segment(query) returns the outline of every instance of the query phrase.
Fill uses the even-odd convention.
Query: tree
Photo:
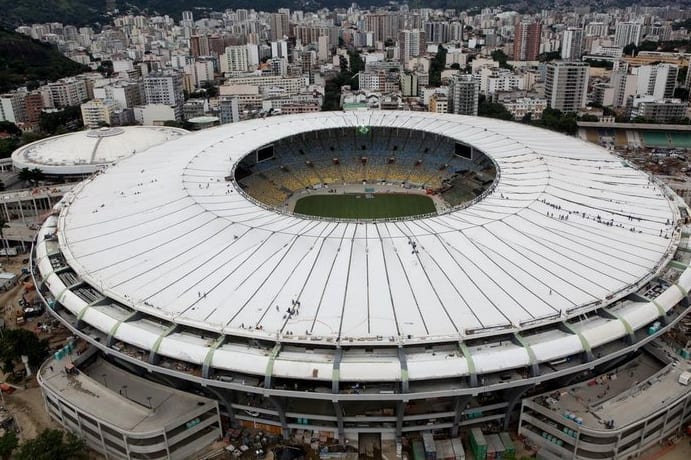
[[[32,176],[30,171],[29,168],[25,167],[26,168],[23,168],[19,171],[17,176],[19,180],[25,183],[29,183],[31,179]]]
[[[480,95],[478,103],[478,116],[507,120],[512,120],[515,118],[513,116],[503,104],[499,103],[495,103],[487,100],[484,95]]]
[[[30,172],[32,177],[32,181],[34,185],[38,185],[41,180],[42,182],[45,178],[43,171],[39,168],[34,168],[30,170]]]
[[[623,54],[627,56],[631,56],[633,57],[637,54],[638,50],[638,49],[634,43],[631,43],[623,47]]]
[[[508,61],[508,57],[501,49],[497,49],[491,53],[491,56],[493,60],[499,63],[500,68],[504,68],[506,69],[513,70],[513,66],[509,65],[507,61]]]
[[[26,441],[21,445],[16,456],[16,460],[76,460],[87,459],[88,455],[85,442],[71,433],[65,433],[59,430],[47,429],[42,432],[34,439]]]
[[[358,52],[353,50],[354,51],[348,51],[350,68],[350,72],[354,75],[364,70],[365,70],[365,64],[363,60]]]
[[[44,339],[40,340],[36,334],[30,331],[23,329],[6,329],[0,337],[0,359],[3,363],[3,370],[6,372],[13,372],[16,364],[21,361],[21,356],[26,355],[29,359],[29,366],[37,368],[48,355],[48,340]]]
[[[559,110],[550,108],[548,107],[543,111],[541,119],[539,123],[542,126],[549,129],[569,134],[575,134],[578,130],[576,114],[571,112],[567,113],[564,113]]]
[[[41,181],[45,179],[45,176],[41,169],[37,168],[30,169],[28,168],[22,168],[18,174],[18,179],[35,187]]]
[[[430,63],[429,78],[429,82],[431,86],[441,86],[441,72],[445,69],[446,65],[446,61],[447,51],[445,47],[440,44],[438,47],[437,53]]]
[[[21,136],[22,132],[22,130],[13,123],[9,121],[0,121],[0,132],[3,132],[13,136]]]
[[[674,92],[673,96],[682,100],[683,101],[688,101],[689,99],[689,89],[681,87],[674,88]]]
[[[595,122],[599,121],[599,118],[595,115],[590,114],[586,114],[580,117],[580,121],[589,122]]]
[[[0,439],[0,457],[4,460],[9,459],[12,453],[18,446],[18,440],[16,435],[14,431],[8,430]]]
[[[12,136],[5,138],[0,138],[0,158],[9,158],[14,151],[19,147],[19,138]]]

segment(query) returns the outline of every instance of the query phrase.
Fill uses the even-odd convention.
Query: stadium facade
[[[40,229],[34,249],[33,272],[52,313],[111,362],[134,373],[175,388],[212,397],[233,424],[247,423],[287,435],[292,429],[313,429],[344,439],[373,431],[392,438],[413,431],[448,429],[453,435],[466,426],[491,422],[507,423],[525,395],[617,364],[669,329],[688,312],[691,270],[678,259],[689,250],[685,204],[664,185],[601,148],[573,138],[519,124],[483,118],[410,112],[334,112],[253,120],[187,135],[122,161],[76,186]],[[393,189],[429,189],[428,179],[441,189],[469,171],[495,171],[477,196],[432,215],[394,219],[342,220],[293,215],[279,197],[298,191],[286,185],[290,180],[312,193],[340,181],[389,183]],[[388,177],[393,166],[406,177]]]

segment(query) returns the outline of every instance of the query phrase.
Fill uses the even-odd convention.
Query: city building
[[[273,43],[279,40],[283,40],[285,36],[286,37],[290,36],[289,19],[289,15],[285,13],[272,13],[270,16],[270,38]]]
[[[425,32],[419,29],[410,30],[406,29],[400,31],[398,39],[399,55],[399,59],[403,66],[406,67],[412,58],[421,56],[426,51]]]
[[[111,100],[97,99],[93,99],[84,103],[80,106],[82,118],[85,127],[92,129],[105,126],[111,126],[113,113],[117,110],[121,108],[119,105]]]
[[[235,123],[240,121],[239,108],[238,98],[233,96],[219,96],[218,107],[219,120],[220,124]]]
[[[42,95],[38,92],[32,92],[25,95],[24,99],[25,113],[25,122],[34,124],[39,122],[40,115],[43,110],[44,106],[44,100]]]
[[[386,12],[380,13],[369,13],[364,16],[365,28],[365,32],[373,32],[373,40],[382,44],[387,40],[394,40],[396,39],[401,28],[401,17],[397,14]]]
[[[401,84],[400,84],[402,96],[405,97],[418,97],[418,75],[413,72],[405,72],[400,74],[400,78]]]
[[[261,94],[268,93],[272,88],[279,88],[287,94],[297,94],[306,88],[307,84],[304,78],[286,78],[275,75],[269,76],[257,76],[235,77],[227,79],[224,85],[219,88],[222,95],[224,87],[243,86],[256,86]]]
[[[563,35],[561,50],[561,56],[562,60],[570,61],[571,60],[579,60],[582,54],[584,32],[582,28],[568,28]]]
[[[639,118],[654,123],[672,123],[679,122],[686,117],[686,111],[688,107],[688,102],[683,102],[679,99],[672,98],[666,99],[658,99],[653,96],[638,96],[630,98],[629,104],[629,118],[634,119]]]
[[[540,50],[542,26],[541,22],[527,21],[521,21],[516,24],[514,31],[514,35],[513,54],[514,60],[521,61],[532,61],[536,60]]]
[[[70,78],[66,78],[47,84],[50,94],[52,107],[58,108],[62,108],[70,106],[76,106],[89,99],[89,90],[87,87],[87,80],[83,79]]]
[[[165,105],[173,108],[174,116],[171,118],[165,118],[165,120],[182,120],[182,107],[184,100],[182,77],[181,73],[173,71],[167,71],[165,72],[153,72],[144,77],[144,89],[146,105]]]
[[[629,22],[618,22],[615,27],[614,44],[619,47],[625,47],[630,44],[637,46],[641,43],[643,25],[641,23]]]
[[[679,69],[677,65],[663,63],[655,65],[644,65],[637,68],[637,90],[636,94],[640,96],[652,96],[658,99],[668,99],[673,97],[676,86],[676,82]]]
[[[542,98],[526,97],[520,97],[509,100],[502,100],[501,102],[504,106],[513,116],[515,120],[521,120],[529,116],[531,120],[537,120],[541,119],[542,113],[547,106],[547,100]]]
[[[424,23],[425,39],[426,43],[437,44],[446,44],[449,40],[449,23],[444,21],[430,21]]]
[[[452,76],[449,81],[448,108],[448,113],[463,115],[477,115],[478,111],[478,107],[480,90],[480,82],[471,75],[457,74]]]
[[[448,98],[445,94],[436,93],[431,96],[429,103],[429,111],[436,113],[448,113]]]
[[[167,121],[182,121],[182,106],[180,109],[179,114],[175,106],[171,106],[164,104],[144,104],[146,105],[137,106],[133,109],[135,121],[140,125],[149,126],[164,126]]]
[[[142,81],[119,80],[93,89],[94,97],[99,99],[110,100],[116,102],[123,108],[132,108],[135,106],[143,104],[145,100],[144,91],[144,86]]]
[[[249,58],[248,47],[244,45],[225,47],[225,52],[221,60],[221,71],[229,73],[238,72],[245,72],[249,70]]]
[[[638,76],[627,72],[628,66],[625,65],[613,71],[610,80],[613,91],[612,100],[612,106],[616,108],[624,107],[627,103],[630,97],[636,94],[638,85]]]
[[[404,433],[438,431],[457,436],[460,430],[492,422],[506,427],[524,398],[561,386],[563,381],[595,378],[600,368],[614,368],[663,335],[691,310],[685,295],[691,288],[685,218],[689,209],[666,186],[594,144],[530,126],[481,117],[406,111],[351,111],[270,117],[230,124],[177,139],[128,158],[76,188],[39,229],[31,260],[35,287],[51,314],[95,350],[95,356],[133,374],[194,393],[212,414],[207,399],[215,400],[230,427],[253,427],[287,437],[309,429],[344,442],[365,433],[396,440]],[[328,173],[338,167],[361,187],[362,153],[353,161],[354,152],[367,152],[369,167],[402,164],[405,181],[412,173],[428,179],[450,163],[481,173],[488,187],[474,199],[430,216],[360,221],[293,216],[275,196],[279,189],[261,185],[253,169],[286,185],[295,175],[282,170]],[[107,395],[77,405],[78,392],[64,388],[65,375],[41,368],[48,405],[70,407],[74,431],[82,412],[98,437],[100,424],[119,416],[109,378],[84,380],[91,393]],[[172,428],[177,441],[189,436],[188,416],[172,407],[171,423],[156,424],[156,430]],[[146,407],[130,416],[153,417]],[[125,444],[121,429],[113,442]],[[678,397],[670,396],[670,406],[677,406]]]
[[[7,121],[16,124],[25,121],[25,101],[26,93],[16,92],[0,95],[0,121]]]
[[[549,107],[565,112],[577,112],[580,108],[585,106],[588,85],[589,73],[589,64],[581,62],[573,62],[557,61],[548,63],[546,67],[545,94]]]

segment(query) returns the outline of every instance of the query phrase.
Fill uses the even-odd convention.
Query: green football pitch
[[[294,213],[323,217],[359,219],[386,218],[411,216],[435,212],[435,207],[432,199],[425,195],[413,194],[373,194],[360,193],[356,194],[331,194],[307,196],[298,200],[294,209]]]

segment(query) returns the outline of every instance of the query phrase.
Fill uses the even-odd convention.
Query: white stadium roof
[[[440,341],[465,337],[479,330],[519,329],[542,322],[554,322],[605,305],[643,286],[674,254],[678,209],[656,182],[600,147],[548,131],[486,118],[413,112],[334,112],[268,118],[220,127],[185,136],[126,159],[77,187],[67,198],[58,222],[60,249],[76,275],[105,294],[137,310],[181,324],[223,333],[272,337],[309,333],[305,340],[320,338],[364,340],[380,337]],[[480,202],[433,217],[367,222],[309,219],[286,214],[250,201],[235,182],[225,181],[236,162],[262,145],[302,132],[331,128],[360,126],[405,128],[439,134],[470,144],[495,160],[498,178],[494,189]],[[163,331],[121,324],[117,336],[149,350]],[[298,315],[285,315],[294,300],[301,302]],[[60,301],[69,308],[68,292]]]
[[[13,166],[18,169],[27,168],[32,169],[37,168],[50,175],[88,175],[126,157],[163,143],[187,133],[186,130],[168,127],[142,126],[103,128],[96,130],[81,131],[43,139],[17,149],[12,155]]]

